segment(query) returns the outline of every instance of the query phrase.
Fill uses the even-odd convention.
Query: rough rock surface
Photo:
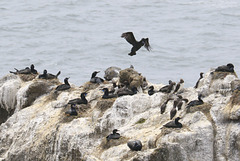
[[[0,120],[0,160],[9,161],[48,160],[63,161],[81,160],[92,161],[116,161],[120,160],[143,161],[174,161],[178,160],[185,161],[208,161],[212,160],[225,161],[225,160],[232,161],[240,160],[240,128],[239,124],[240,114],[240,91],[237,90],[239,80],[235,74],[219,73],[219,77],[213,71],[209,71],[204,77],[199,88],[183,88],[179,94],[191,101],[197,99],[198,94],[202,94],[203,98],[204,104],[186,110],[186,103],[177,113],[175,117],[182,117],[180,121],[183,125],[181,129],[167,128],[162,126],[169,121],[169,113],[173,106],[173,99],[168,102],[166,110],[164,114],[160,114],[160,107],[166,100],[168,96],[176,98],[175,94],[170,94],[156,93],[150,96],[144,91],[132,96],[125,96],[104,100],[100,97],[104,94],[100,89],[105,88],[111,88],[112,84],[107,82],[91,88],[86,88],[86,85],[80,88],[74,87],[69,90],[60,92],[56,95],[52,90],[56,83],[34,79],[32,81],[24,82],[16,75],[7,75],[0,80],[0,116],[5,119]],[[66,103],[70,100],[79,97],[83,91],[88,93],[86,97],[89,102],[89,105],[78,105],[79,116],[69,116],[64,114],[69,107]],[[143,146],[141,151],[131,151],[126,144],[130,140],[140,140]],[[121,135],[121,139],[107,141],[106,137],[114,129],[118,129]],[[123,82],[128,81],[130,85],[134,79],[130,73],[129,79],[127,74],[120,74],[119,80]],[[140,75],[134,71],[138,78],[142,79]],[[133,72],[133,69],[127,69],[128,73]],[[124,80],[120,78],[124,75]],[[153,85],[157,87],[162,85]]]
[[[119,80],[120,84],[123,84],[129,86],[130,88],[143,86],[143,76],[140,75],[142,74],[140,74],[132,68],[126,68],[128,69],[121,70],[119,74]]]

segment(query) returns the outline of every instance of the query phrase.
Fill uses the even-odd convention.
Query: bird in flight
[[[126,32],[122,34],[121,37],[127,39],[125,40],[133,46],[130,53],[128,55],[132,56],[135,55],[136,55],[136,51],[138,51],[143,45],[149,52],[151,48],[149,43],[149,39],[147,38],[143,38],[139,41],[136,41],[136,40],[132,32]]]

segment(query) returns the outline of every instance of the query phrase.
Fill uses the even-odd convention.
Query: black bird
[[[160,108],[161,112],[162,115],[165,111],[166,110],[167,104],[169,101],[170,100],[172,100],[172,98],[168,98],[162,105]]]
[[[176,108],[178,101],[175,100],[173,104],[173,107],[171,111],[170,112],[170,119],[171,119],[175,116],[177,112]]]
[[[148,93],[150,96],[154,94],[156,91],[154,91],[154,86],[150,86],[148,92]]]
[[[26,69],[19,70],[15,68],[13,68],[17,71],[15,72],[10,71],[10,73],[17,74],[37,74],[37,70],[34,69],[34,65],[32,64],[29,69],[29,67],[24,68]]]
[[[180,79],[179,84],[178,82],[174,91],[175,94],[178,90],[179,90],[181,86],[184,82],[184,80],[182,79]]]
[[[182,99],[178,102],[177,106],[178,110],[181,110],[183,103],[183,101],[187,103],[188,101],[188,99]]]
[[[99,71],[94,71],[92,74],[90,81],[92,83],[101,83],[105,81],[101,78],[99,77],[96,77],[97,73],[101,72]]]
[[[84,92],[80,94],[82,95],[80,97],[82,98],[76,98],[69,101],[68,104],[87,104],[88,102],[86,98],[84,97],[88,94]]]
[[[171,121],[167,123],[164,125],[162,126],[169,128],[182,128],[182,124],[178,121],[182,118],[178,117],[177,118],[176,117],[174,121]]]
[[[229,64],[217,67],[215,70],[215,72],[234,72],[234,65],[230,63]]]
[[[122,87],[124,88],[120,88],[117,92],[117,95],[118,97],[126,95],[132,95],[137,94],[138,91],[136,87],[132,87],[132,89],[131,90],[126,87]]]
[[[159,90],[159,92],[168,93],[170,93],[173,89],[173,88],[176,83],[174,82],[169,82],[170,84],[163,87]]]
[[[136,41],[136,40],[132,32],[125,32],[127,33],[123,33],[121,36],[121,37],[127,39],[125,40],[133,46],[130,53],[128,55],[132,56],[135,55],[136,55],[136,51],[138,51],[143,45],[149,52],[151,48],[149,44],[149,39],[147,38],[142,38],[140,41]]]
[[[120,130],[114,129],[112,134],[110,134],[106,137],[108,142],[110,139],[119,139],[120,138],[120,134],[116,132]]]
[[[200,77],[196,83],[196,86],[195,84],[194,88],[198,88],[199,83],[202,78],[203,78],[203,74],[205,73],[201,72],[200,75]]]
[[[142,144],[140,140],[137,140],[133,141],[129,141],[127,144],[127,145],[131,150],[136,151],[141,151],[142,147]]]
[[[71,88],[71,87],[68,81],[69,78],[65,78],[64,80],[64,84],[62,84],[56,87],[55,91],[61,91],[66,90]]]
[[[109,92],[108,88],[103,88],[102,90],[104,91],[104,95],[101,97],[104,99],[114,98],[118,96],[117,95],[111,94],[109,94]]]
[[[57,78],[60,74],[62,72],[59,71],[56,75],[50,74],[52,73],[47,73],[47,72],[46,68],[43,72],[43,74],[40,74],[38,78],[41,79],[53,79]]]
[[[78,114],[75,107],[75,104],[71,104],[71,106],[70,110],[65,112],[66,115],[75,116],[79,115]]]
[[[202,99],[201,100],[202,95],[200,93],[198,96],[198,100],[194,100],[188,103],[186,108],[188,108],[189,110],[190,107],[200,105],[204,103]]]

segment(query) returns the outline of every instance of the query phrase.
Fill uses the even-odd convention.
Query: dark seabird
[[[170,112],[170,119],[171,119],[175,116],[177,112],[176,108],[178,101],[175,100],[173,104],[173,107],[171,111]]]
[[[165,111],[166,110],[167,104],[169,101],[170,100],[172,100],[172,98],[168,98],[162,105],[160,108],[161,112],[162,115]]]
[[[122,88],[117,91],[117,95],[118,97],[126,95],[131,95],[131,96],[135,94],[137,94],[138,91],[136,87],[132,87],[131,90],[126,87],[124,87]]]
[[[183,103],[183,101],[187,103],[188,101],[188,99],[182,99],[178,102],[177,106],[178,110],[181,110]]]
[[[66,115],[75,116],[79,115],[78,114],[75,107],[75,104],[71,104],[71,106],[70,110],[65,112]]]
[[[201,72],[200,75],[200,77],[196,83],[196,86],[195,84],[194,88],[198,88],[199,83],[202,78],[203,78],[203,74],[205,73]]]
[[[64,84],[62,84],[58,86],[57,86],[55,90],[57,91],[61,91],[66,90],[71,88],[71,87],[68,81],[69,78],[65,78],[64,80]]]
[[[230,63],[229,64],[217,67],[215,70],[215,72],[234,72],[234,65]]]
[[[84,92],[80,94],[82,95],[80,97],[82,98],[76,98],[69,101],[68,104],[87,104],[88,102],[86,98],[84,97],[88,94]]]
[[[118,96],[117,95],[111,94],[109,94],[109,92],[108,88],[103,88],[104,94],[102,97],[104,99],[114,98]]]
[[[29,69],[29,67],[24,68],[26,69],[19,70],[15,68],[13,68],[17,71],[15,72],[10,71],[10,73],[17,74],[37,74],[37,70],[34,69],[34,65],[32,64]]]
[[[179,90],[181,86],[184,82],[183,78],[182,80],[181,78],[179,84],[178,82],[174,91],[175,94],[178,90]]]
[[[148,93],[150,96],[154,94],[155,93],[154,88],[154,86],[150,86],[148,92]]]
[[[127,145],[131,150],[136,151],[141,151],[142,147],[142,144],[140,140],[137,140],[133,141],[129,141],[127,144]]]
[[[101,78],[99,77],[96,77],[97,73],[101,72],[99,71],[94,71],[92,74],[90,81],[92,83],[101,83],[105,81]]]
[[[188,103],[186,108],[188,108],[188,109],[193,106],[202,105],[204,103],[202,99],[201,100],[202,95],[200,93],[198,96],[198,100],[194,100]]]
[[[60,74],[62,72],[59,71],[56,75],[50,74],[52,73],[47,73],[47,72],[46,68],[43,72],[43,74],[40,74],[38,78],[41,79],[53,79],[57,78]]]
[[[174,82],[170,82],[170,84],[163,87],[159,90],[159,92],[168,93],[170,93],[173,89],[173,88],[176,83]]]
[[[133,46],[130,53],[128,55],[132,56],[135,55],[136,55],[136,51],[137,51],[143,46],[149,51],[150,51],[150,47],[151,48],[149,44],[149,39],[147,38],[143,38],[139,41],[136,41],[136,40],[132,32],[125,32],[127,33],[123,33],[121,36],[121,37],[127,39],[125,40]]]
[[[182,124],[178,121],[182,118],[178,117],[177,118],[176,117],[174,121],[171,121],[167,123],[164,125],[162,126],[169,128],[182,128]]]
[[[106,137],[108,141],[111,139],[119,139],[120,138],[120,134],[116,132],[120,130],[114,129],[112,134],[110,134]]]

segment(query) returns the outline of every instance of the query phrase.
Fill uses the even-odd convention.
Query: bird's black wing
[[[149,39],[147,38],[145,39],[144,40],[144,46],[149,52],[151,48],[151,47],[149,43]]]
[[[136,40],[132,32],[126,32],[125,34],[124,32],[121,36],[121,37],[126,39],[127,42],[133,45],[136,43]]]

